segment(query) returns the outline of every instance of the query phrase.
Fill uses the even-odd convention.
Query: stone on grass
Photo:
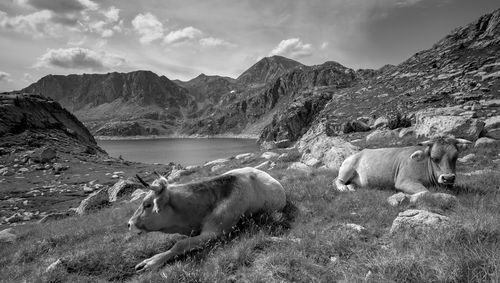
[[[391,234],[404,234],[406,233],[410,235],[417,236],[424,234],[430,230],[433,230],[445,227],[449,225],[450,221],[449,217],[445,216],[435,213],[424,210],[411,209],[399,213],[397,217],[393,222],[390,231]]]
[[[215,159],[217,160],[210,161],[204,164],[204,166],[211,166],[224,163],[229,161],[229,159]]]
[[[109,203],[109,197],[108,190],[104,188],[103,188],[91,194],[85,199],[81,202],[78,208],[76,208],[76,213],[79,215],[83,215],[87,213],[91,210],[98,209],[102,207],[107,206]]]
[[[216,165],[211,168],[211,172],[215,172],[220,170],[226,167],[225,166],[224,164],[219,164],[217,165]]]
[[[295,162],[289,165],[288,170],[295,170],[304,172],[308,172],[307,173],[312,171],[312,168],[309,166],[301,162]]]
[[[267,151],[269,152],[264,152],[261,156],[261,158],[267,159],[269,159],[267,160],[276,158],[280,155],[274,152],[271,152]]]
[[[13,229],[11,228],[10,228],[0,231],[0,242],[7,243],[5,242],[11,243],[16,241],[17,237],[14,233]]]
[[[130,179],[122,179],[117,182],[111,187],[108,189],[109,199],[110,202],[115,202],[119,198],[125,195],[129,195],[130,194],[137,189],[142,187],[142,185]]]
[[[258,165],[253,168],[257,169],[262,170],[266,168],[266,167],[270,165],[271,162],[268,160],[266,161],[265,161]]]
[[[244,154],[240,154],[235,157],[236,160],[244,159],[248,159],[253,157],[256,154],[252,153],[242,153]]]
[[[403,138],[408,136],[412,136],[416,133],[415,132],[414,128],[410,127],[409,128],[405,128],[401,129],[398,136],[400,137],[398,138]]]
[[[61,269],[64,268],[64,265],[61,259],[57,259],[57,260],[48,266],[45,271],[46,273],[54,271],[57,269]]]
[[[462,163],[466,163],[474,159],[475,158],[475,154],[471,153],[469,154],[464,156],[460,158],[459,157],[457,161]]]

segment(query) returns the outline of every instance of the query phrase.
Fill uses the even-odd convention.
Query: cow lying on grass
[[[167,233],[176,233],[193,236],[179,241],[168,251],[154,255],[138,264],[135,268],[139,271],[162,266],[168,261],[191,250],[198,249],[211,240],[230,232],[242,216],[250,216],[258,213],[280,211],[285,207],[286,203],[285,191],[280,183],[265,172],[252,168],[242,168],[230,171],[206,181],[174,185],[169,185],[165,178],[161,177],[149,185],[139,178],[141,182],[154,192],[147,195],[128,223],[129,228],[135,227],[143,231],[161,231]]]
[[[421,143],[417,146],[393,148],[365,149],[347,158],[340,167],[338,176],[334,182],[338,191],[352,191],[357,187],[390,187],[411,195],[427,192],[429,186],[452,185],[455,180],[455,167],[459,149],[472,142],[462,139],[457,139],[449,137],[439,137]]]

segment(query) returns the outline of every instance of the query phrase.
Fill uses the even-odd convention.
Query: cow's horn
[[[459,138],[456,138],[455,141],[459,144],[471,144],[472,142],[468,140]]]
[[[136,176],[136,177],[142,185],[148,188],[151,186],[143,180],[137,173]]]
[[[431,140],[427,140],[427,141],[420,142],[419,145],[428,146],[433,144],[435,142]]]
[[[153,171],[154,173],[155,174],[159,177],[161,178],[164,177],[155,170]]]

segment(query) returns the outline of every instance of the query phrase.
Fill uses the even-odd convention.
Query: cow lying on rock
[[[247,216],[263,212],[272,212],[282,210],[286,204],[285,192],[281,184],[265,172],[252,168],[243,168],[230,171],[209,180],[184,184],[169,185],[166,179],[161,176],[150,185],[139,179],[144,185],[153,191],[145,197],[142,203],[128,222],[129,228],[135,227],[142,231],[160,231],[166,233],[177,233],[192,236],[178,241],[170,250],[155,255],[141,262],[135,267],[137,271],[160,267],[170,260],[189,251],[201,248],[208,242],[232,230],[242,216]]]
[[[365,149],[347,158],[340,167],[338,176],[334,182],[338,191],[352,191],[357,187],[390,187],[411,195],[420,194],[428,192],[428,186],[451,185],[455,182],[455,168],[459,150],[472,142],[462,139],[457,139],[449,137],[437,137],[437,138],[423,142],[416,146],[396,148]]]

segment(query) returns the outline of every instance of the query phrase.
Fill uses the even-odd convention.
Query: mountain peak
[[[304,65],[294,60],[279,55],[275,55],[270,57],[265,57],[257,62],[236,79],[241,83],[249,85],[256,84],[263,84],[273,80],[292,69]]]

